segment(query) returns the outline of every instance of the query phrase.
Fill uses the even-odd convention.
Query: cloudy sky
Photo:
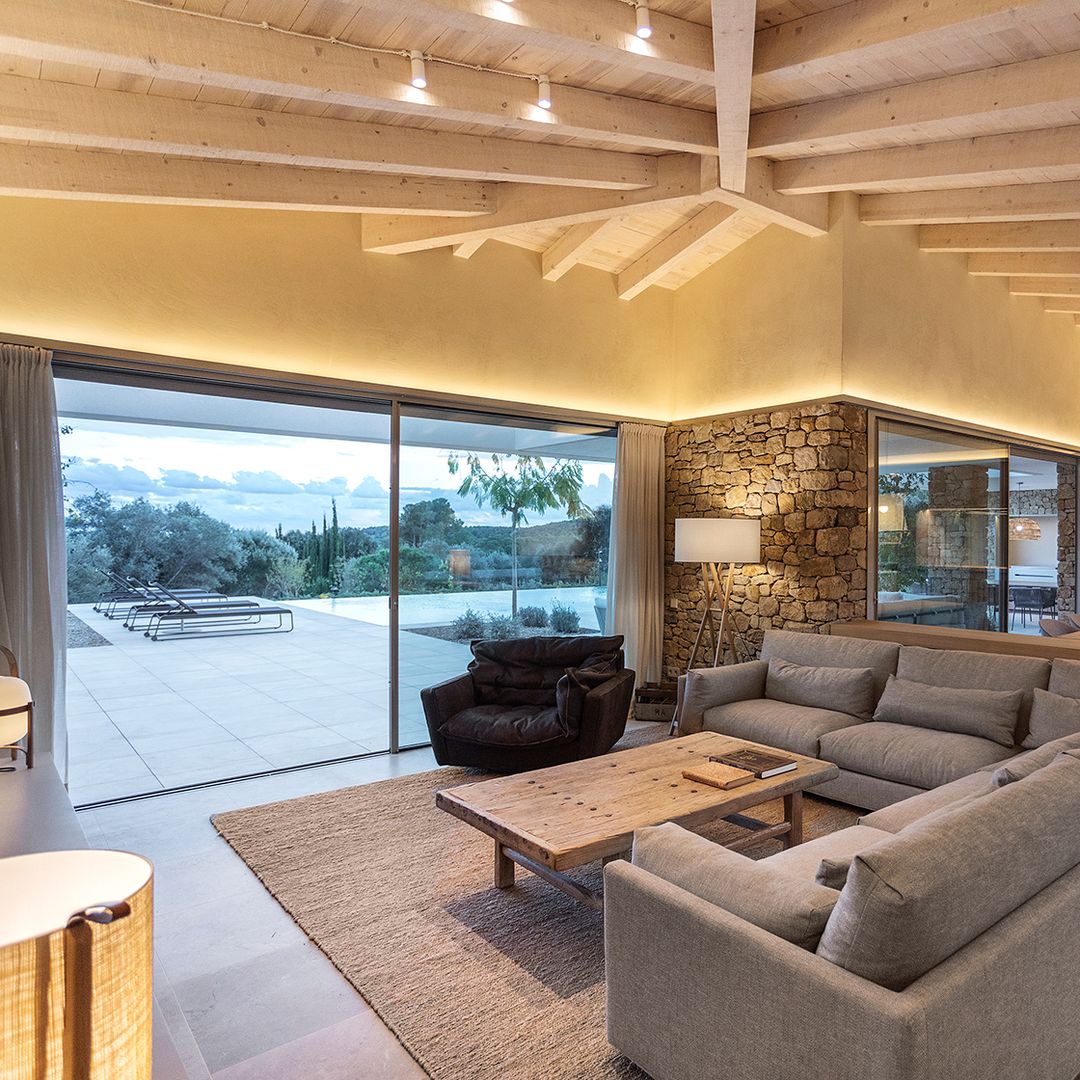
[[[185,500],[197,503],[208,513],[235,526],[272,530],[277,526],[305,529],[330,511],[332,498],[336,499],[341,525],[363,526],[388,523],[389,447],[383,444],[218,431],[144,424],[77,419],[69,422],[75,430],[61,438],[62,454],[72,460],[66,472],[68,500],[101,489],[119,502],[143,496],[162,506]],[[448,452],[425,448],[402,447],[402,504],[445,496],[467,524],[502,524],[505,520],[488,509],[478,509],[473,499],[459,496],[447,466]],[[611,464],[584,462],[583,500],[591,507],[611,503]],[[553,514],[530,522],[558,520],[565,515]]]

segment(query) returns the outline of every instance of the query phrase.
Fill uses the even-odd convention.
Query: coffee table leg
[[[497,888],[506,889],[513,887],[515,880],[515,864],[506,855],[503,845],[496,841],[495,846],[494,869],[494,883]]]
[[[796,846],[803,842],[803,794],[800,790],[784,797],[785,820],[790,826],[790,830],[784,837],[785,848]]]

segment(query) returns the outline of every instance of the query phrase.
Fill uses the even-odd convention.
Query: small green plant
[[[569,634],[576,633],[580,628],[580,618],[576,610],[569,606],[560,603],[557,601],[552,604],[550,620],[551,628],[558,634]]]
[[[519,609],[519,618],[522,625],[526,627],[541,628],[548,626],[548,614],[545,608],[537,606],[527,606]]]
[[[521,633],[521,624],[514,616],[493,614],[488,617],[487,624],[487,637],[492,640],[509,640],[519,637]]]
[[[470,640],[484,637],[486,628],[484,616],[468,607],[465,612],[454,620],[452,625],[455,636],[462,640]]]

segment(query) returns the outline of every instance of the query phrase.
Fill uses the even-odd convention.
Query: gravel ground
[[[110,642],[104,637],[79,618],[68,612],[67,617],[67,645],[68,649],[93,647],[110,646]]]

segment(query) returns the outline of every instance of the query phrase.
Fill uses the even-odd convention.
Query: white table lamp
[[[0,655],[6,659],[10,675],[0,675],[0,750],[8,750],[13,760],[18,752],[25,754],[27,767],[33,767],[33,703],[31,691],[27,683],[17,677],[17,668],[14,656],[8,649],[0,646]],[[27,746],[19,745],[25,737]]]
[[[99,850],[75,850],[39,853],[0,860],[0,1058],[0,1075],[7,1080],[151,1080],[152,974],[152,867],[146,859],[126,852]]]
[[[722,661],[725,640],[737,662],[739,657],[729,611],[735,564],[757,563],[761,556],[760,520],[741,518],[702,518],[678,518],[675,523],[675,561],[700,563],[705,603],[695,641],[688,661],[687,672],[694,667],[707,629],[713,641],[712,662],[715,667]],[[726,581],[722,586],[719,565],[727,563]],[[718,609],[719,627],[714,623]]]

